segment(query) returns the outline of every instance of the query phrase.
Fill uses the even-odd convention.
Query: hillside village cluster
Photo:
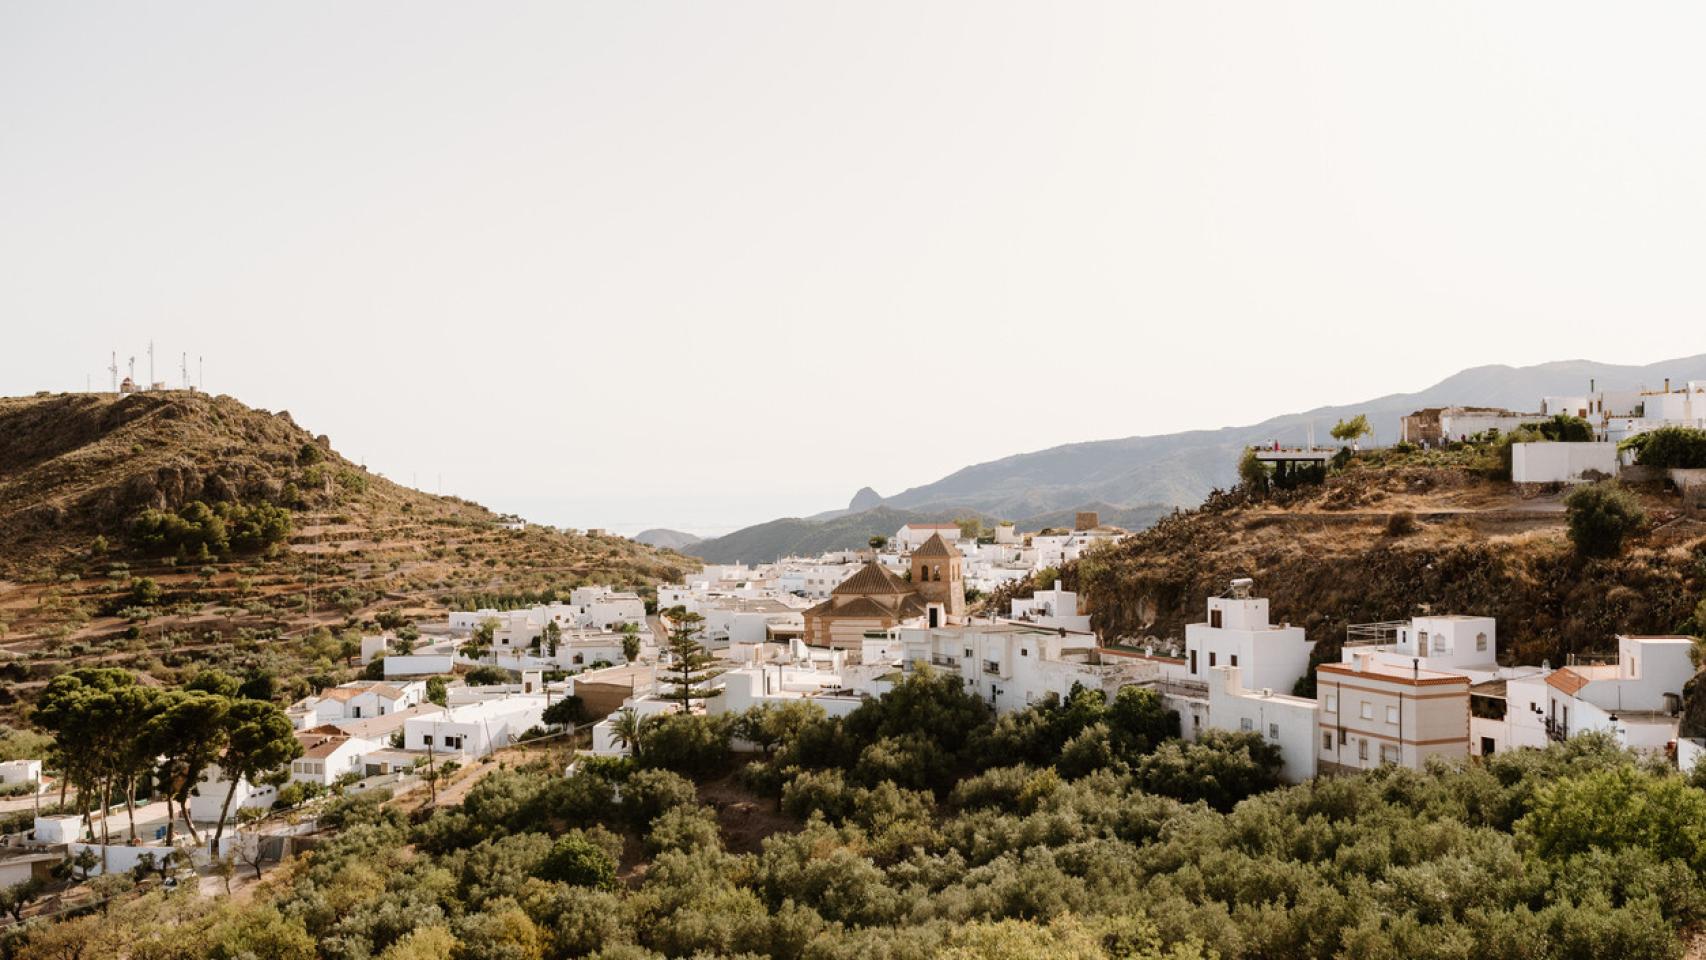
[[[1706,381],[1691,380],[1675,388],[1667,379],[1662,390],[1598,390],[1591,380],[1586,394],[1543,397],[1539,413],[1524,413],[1495,408],[1458,406],[1424,409],[1402,419],[1400,440],[1422,446],[1437,446],[1494,432],[1511,434],[1525,425],[1558,415],[1586,420],[1595,434],[1591,440],[1526,442],[1512,444],[1511,480],[1520,484],[1575,483],[1618,476],[1629,464],[1630,454],[1618,448],[1623,441],[1666,426],[1706,430]],[[1686,496],[1694,485],[1706,488],[1703,478],[1691,475],[1672,477]]]
[[[1082,688],[1113,694],[1127,686],[1151,689],[1180,719],[1181,735],[1191,741],[1212,730],[1254,732],[1279,748],[1287,782],[1390,764],[1419,769],[1428,759],[1487,756],[1599,730],[1632,750],[1667,756],[1685,771],[1700,763],[1706,743],[1678,737],[1683,686],[1695,673],[1689,636],[1617,636],[1615,656],[1603,661],[1500,665],[1497,620],[1481,613],[1442,613],[1349,627],[1339,661],[1311,665],[1314,646],[1300,625],[1278,621],[1250,579],[1232,579],[1203,605],[1203,617],[1167,649],[1099,639],[1076,594],[1053,582],[993,617],[974,616],[966,598],[1074,561],[1095,545],[1124,535],[1086,512],[1069,532],[1023,535],[1004,525],[988,536],[963,536],[958,524],[911,523],[871,549],[751,565],[710,565],[681,583],[659,586],[653,607],[638,594],[597,586],[576,588],[567,600],[519,609],[453,611],[417,644],[386,634],[364,637],[360,655],[373,678],[328,688],[287,708],[301,751],[283,776],[237,783],[231,819],[271,808],[289,787],[410,790],[446,763],[463,765],[525,739],[550,735],[547,710],[571,696],[592,724],[591,755],[628,753],[616,719],[625,712],[644,717],[683,709],[679,693],[671,695],[665,639],[685,613],[698,617],[698,640],[722,670],[690,708],[708,715],[738,714],[758,705],[805,701],[841,717],[922,669],[957,675],[966,689],[1003,714]],[[1540,443],[1512,458],[1523,482],[1578,482],[1620,469],[1616,440],[1660,425],[1706,427],[1706,383],[1692,381],[1679,391],[1546,398],[1542,415],[1566,413],[1590,420],[1598,437],[1588,443]],[[0,858],[0,887],[42,876],[53,863],[88,852],[92,872],[127,870],[165,855],[171,811],[159,803],[139,811],[140,840],[102,845],[95,824],[77,816],[38,815],[29,834],[6,838],[23,855]],[[1405,441],[1427,445],[1533,422],[1534,415],[1458,407],[1421,411],[1404,421]],[[192,825],[217,822],[230,783],[212,766],[187,807]],[[275,823],[266,833],[233,831],[199,858],[273,844],[309,827]],[[0,764],[0,785],[34,782],[41,796],[50,792],[39,760]],[[502,667],[510,682],[473,684],[454,678],[478,667]]]

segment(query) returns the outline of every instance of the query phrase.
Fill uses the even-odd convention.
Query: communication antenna
[[[129,371],[128,376],[134,385],[135,366],[136,358],[132,355],[129,359],[128,370]]]
[[[205,393],[204,367],[203,360],[205,359],[200,355],[198,355],[198,385]]]
[[[118,391],[118,367],[116,361],[116,350],[110,353],[110,364],[108,369],[111,376],[112,392],[116,394]]]
[[[181,353],[181,378],[183,387],[186,391],[191,387],[187,372],[187,352]]]
[[[154,358],[155,354],[154,347],[154,342],[150,340],[148,348],[149,368],[148,389],[152,389],[155,382],[155,375]]]

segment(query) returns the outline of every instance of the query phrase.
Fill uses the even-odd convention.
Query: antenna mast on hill
[[[187,372],[187,352],[183,352],[181,356],[180,370],[183,389],[187,390],[190,389],[190,383]]]
[[[204,358],[198,354],[198,387],[205,393],[204,366]]]
[[[113,351],[110,356],[110,364],[108,369],[111,375],[112,391],[115,395],[118,391],[118,369],[116,359],[116,351]]]
[[[148,389],[152,390],[155,382],[155,373],[154,358],[155,354],[154,347],[154,343],[151,339],[148,346],[149,368]]]
[[[130,356],[128,365],[129,375],[129,379],[134,383],[135,364],[136,360],[135,356]]]

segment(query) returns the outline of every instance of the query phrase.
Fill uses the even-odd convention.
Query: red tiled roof
[[[1572,696],[1589,683],[1589,679],[1571,669],[1566,667],[1557,670],[1548,675],[1546,681],[1548,685],[1568,695]]]
[[[911,586],[877,562],[870,562],[865,567],[832,590],[833,596],[886,595],[898,595],[912,592]]]

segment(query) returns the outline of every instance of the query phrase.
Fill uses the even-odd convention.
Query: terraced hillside
[[[297,679],[314,672],[343,674],[352,630],[383,613],[434,614],[454,600],[517,601],[599,581],[642,589],[685,572],[685,558],[619,538],[592,537],[544,528],[509,529],[491,510],[457,498],[432,496],[391,482],[341,457],[325,436],[314,437],[282,413],[254,410],[229,397],[167,392],[120,397],[82,394],[0,399],[0,672],[0,709],[13,709],[47,678],[75,663],[117,662],[166,681],[206,664]]]

